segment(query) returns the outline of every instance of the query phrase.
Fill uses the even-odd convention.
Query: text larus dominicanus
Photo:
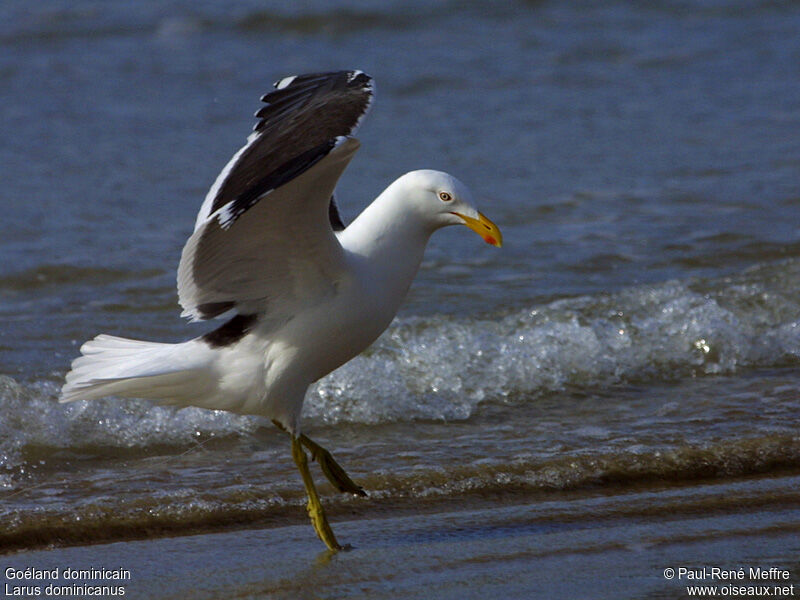
[[[474,208],[469,190],[446,172],[417,170],[398,178],[347,227],[343,226],[333,199],[335,184],[360,145],[352,136],[373,99],[372,79],[360,70],[292,76],[277,81],[275,90],[265,95],[253,133],[220,173],[201,206],[194,230],[183,249],[178,270],[178,296],[184,315],[198,321],[228,315],[223,325],[199,338],[176,344],[139,341],[102,334],[82,346],[62,389],[61,401],[98,399],[109,395],[152,399],[162,404],[199,407],[266,416],[290,434],[292,453],[309,496],[308,511],[318,536],[332,550],[340,547],[326,519],[309,470],[304,446],[319,463],[326,476],[340,492],[365,495],[327,451],[300,432],[301,410],[308,386],[362,352],[387,328],[400,306],[419,267],[427,242],[434,231],[447,225],[466,225],[495,247],[503,242],[498,228]]]

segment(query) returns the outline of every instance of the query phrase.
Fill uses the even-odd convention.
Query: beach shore
[[[654,488],[643,486],[610,493],[560,493],[536,501],[474,506],[454,500],[450,510],[372,512],[356,519],[335,521],[336,533],[349,549],[338,553],[325,552],[307,524],[19,552],[1,557],[6,586],[33,585],[124,587],[125,597],[154,599],[273,598],[407,598],[466,599],[503,598],[686,598],[688,586],[707,585],[729,595],[734,586],[771,586],[800,594],[800,501],[798,473]],[[128,571],[130,579],[58,580],[21,581],[7,576],[24,569]],[[774,574],[768,580],[752,581],[750,568]],[[744,568],[745,581],[735,579],[730,573]]]

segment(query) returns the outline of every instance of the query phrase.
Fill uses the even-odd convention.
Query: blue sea
[[[0,571],[11,586],[6,568],[130,569],[125,595],[138,598],[685,598],[687,580],[664,578],[665,568],[783,568],[800,585],[800,4],[776,0],[660,0],[646,3],[533,1],[283,1],[2,1],[0,26],[0,489]],[[368,72],[376,82],[376,100],[358,135],[363,145],[340,182],[336,201],[348,222],[393,180],[411,169],[434,168],[454,174],[472,189],[479,208],[503,230],[504,248],[493,249],[463,227],[436,233],[406,303],[386,333],[362,355],[314,385],[304,405],[304,430],[334,453],[370,498],[348,498],[320,485],[333,528],[352,551],[327,556],[307,522],[302,484],[290,457],[288,439],[266,420],[192,408],[180,410],[119,398],[60,406],[57,393],[81,343],[101,332],[154,341],[181,341],[214,327],[181,320],[174,280],[180,253],[208,187],[251,130],[260,97],[283,75],[354,68]]]

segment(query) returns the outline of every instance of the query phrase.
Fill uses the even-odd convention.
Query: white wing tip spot
[[[217,211],[217,217],[220,227],[224,230],[229,229],[237,217],[233,207],[234,202],[230,202]]]
[[[291,84],[295,80],[297,76],[289,76],[281,79],[275,82],[274,86],[277,90],[281,90],[285,88]]]

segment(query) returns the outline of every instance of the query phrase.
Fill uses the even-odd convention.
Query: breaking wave
[[[751,269],[738,277],[718,280],[672,281],[658,285],[635,287],[615,293],[564,299],[495,319],[465,321],[454,317],[413,319],[397,322],[370,352],[355,359],[316,385],[307,401],[306,415],[330,423],[349,421],[368,423],[406,419],[467,419],[480,402],[539,395],[572,387],[597,387],[629,382],[668,381],[703,375],[729,374],[744,367],[774,367],[796,364],[800,355],[800,300],[795,293],[800,281],[800,261],[793,260]]]
[[[661,382],[706,375],[731,374],[742,368],[795,365],[800,357],[800,301],[795,294],[800,277],[800,261],[794,260],[753,268],[737,277],[718,280],[675,281],[627,289],[616,293],[565,299],[495,318],[461,320],[453,316],[398,319],[373,348],[311,387],[303,416],[313,424],[355,423],[364,424],[420,420],[462,420],[470,417],[481,402],[532,401],[543,395],[568,388],[589,389],[623,383]],[[129,454],[155,447],[187,448],[201,440],[250,434],[266,422],[262,419],[214,411],[157,407],[140,400],[112,400],[59,405],[56,401],[58,389],[52,382],[24,385],[8,377],[0,377],[0,474],[16,474],[35,458],[63,448],[81,451],[102,448],[105,452]]]

